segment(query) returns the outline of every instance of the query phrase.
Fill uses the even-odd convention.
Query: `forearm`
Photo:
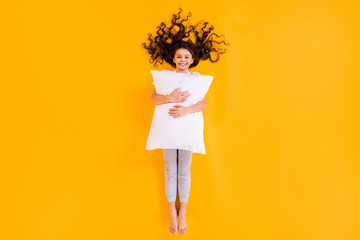
[[[191,106],[187,107],[188,111],[188,113],[196,112],[201,111],[205,109],[206,109],[207,105],[206,98],[203,99],[203,100]]]
[[[157,105],[166,103],[170,103],[171,101],[170,96],[168,95],[161,95],[156,94],[152,95],[152,96],[150,100],[152,104],[156,104]]]

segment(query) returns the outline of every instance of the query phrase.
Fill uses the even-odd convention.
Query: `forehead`
[[[191,55],[191,54],[187,49],[179,48],[181,49],[177,49],[176,54],[177,55]]]

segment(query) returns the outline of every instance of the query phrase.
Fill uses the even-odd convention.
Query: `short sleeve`
[[[152,83],[155,87],[155,83],[153,74],[153,70],[150,70],[152,77]]]

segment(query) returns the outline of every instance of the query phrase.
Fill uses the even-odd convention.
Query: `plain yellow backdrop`
[[[30,1],[2,1],[0,5],[0,61],[1,161],[0,240],[127,239],[181,239],[308,240],[360,240],[360,177],[359,78],[360,5],[358,1],[251,1],[245,0],[205,1],[69,1],[34,0]],[[207,96],[208,103],[204,116],[206,155],[194,153],[191,169],[191,187],[187,213],[188,229],[184,236],[170,234],[168,206],[165,195],[164,164],[161,150],[144,150],[155,106],[149,103],[153,86],[150,71],[154,68],[141,44],[160,22],[169,21],[180,6],[184,16],[191,10],[191,23],[206,19],[231,45],[217,63],[201,62],[193,71],[215,76]],[[168,64],[158,69],[172,69]]]

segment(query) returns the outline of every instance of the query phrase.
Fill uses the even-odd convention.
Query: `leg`
[[[177,149],[163,149],[163,153],[165,162],[165,180],[166,194],[168,202],[174,202],[176,201],[177,189]]]
[[[177,150],[175,149],[163,149],[163,153],[165,162],[165,180],[166,194],[169,205],[170,219],[170,225],[169,229],[172,234],[176,234],[177,226],[177,211],[175,207],[175,203],[177,191]]]
[[[178,184],[180,201],[181,203],[185,203],[189,201],[188,200],[190,189],[191,176],[190,175],[190,170],[192,159],[192,152],[190,151],[179,149],[179,153],[178,174]]]
[[[187,229],[186,222],[186,203],[187,205],[190,189],[190,184],[191,180],[190,175],[190,170],[192,159],[192,153],[191,151],[183,150],[179,149],[179,157],[178,170],[179,192],[180,200],[179,221],[179,234],[184,234]]]

